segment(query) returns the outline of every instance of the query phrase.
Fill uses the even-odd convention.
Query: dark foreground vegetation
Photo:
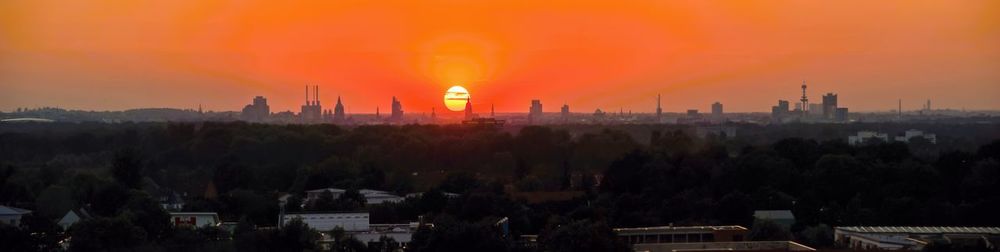
[[[149,251],[213,250],[218,251],[289,251],[316,250],[317,233],[298,221],[277,228],[278,197],[289,192],[300,203],[303,191],[317,188],[378,189],[401,194],[427,192],[398,204],[368,205],[349,196],[318,201],[304,210],[370,211],[373,223],[400,223],[422,220],[436,227],[420,229],[407,251],[628,251],[628,246],[615,239],[610,228],[668,225],[734,225],[755,226],[750,238],[762,240],[791,239],[816,247],[832,247],[832,226],[854,225],[1000,226],[1000,147],[995,126],[967,125],[937,126],[938,142],[872,143],[856,147],[847,145],[846,137],[857,125],[778,126],[741,128],[739,137],[710,136],[698,139],[684,126],[530,127],[503,130],[455,126],[367,126],[347,129],[331,125],[263,125],[239,123],[149,124],[32,124],[0,125],[0,204],[34,210],[21,228],[0,225],[0,245],[15,251],[49,250],[69,241],[69,249],[82,251],[132,249]],[[165,192],[178,192],[186,202],[183,210],[218,212],[224,221],[239,222],[233,233],[215,228],[174,228],[157,200]],[[789,233],[765,229],[753,224],[753,210],[790,209],[798,219]],[[83,208],[95,215],[65,230],[54,223],[68,211]],[[370,246],[345,239],[332,249],[340,251],[380,251],[393,243]],[[515,237],[526,234],[539,234],[538,248],[520,246]],[[509,221],[509,233],[493,224],[505,216]],[[571,197],[545,198],[552,192],[570,192]],[[444,197],[443,192],[461,194],[456,199]]]

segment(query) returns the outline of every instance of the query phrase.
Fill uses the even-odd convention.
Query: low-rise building
[[[888,142],[889,140],[888,134],[870,131],[861,131],[857,133],[857,135],[848,137],[848,145],[858,145],[870,142],[874,140],[884,142]]]
[[[758,210],[754,212],[754,219],[758,221],[770,221],[782,226],[787,230],[791,228],[791,226],[795,224],[795,218],[793,213],[789,210]]]
[[[895,226],[852,226],[848,227],[834,227],[834,240],[838,245],[853,249],[864,250],[921,250],[928,244],[939,242],[952,243],[960,241],[967,241],[980,242],[991,249],[998,249],[996,241],[1000,240],[1000,227],[917,227]]]
[[[619,238],[630,244],[659,243],[687,243],[742,241],[746,239],[748,231],[745,227],[739,226],[657,226],[655,227],[617,228],[613,230]]]
[[[613,230],[620,239],[630,244],[635,251],[654,252],[697,251],[812,251],[816,249],[790,241],[745,241],[749,232],[747,228],[740,226],[660,226],[657,227],[617,228]]]
[[[334,199],[336,199],[340,197],[347,190],[335,188],[324,188],[320,189],[310,190],[306,191],[306,197],[305,201],[309,202],[313,201],[317,199],[325,192],[330,192],[332,195]]]
[[[358,192],[365,197],[366,204],[373,205],[387,203],[397,203],[401,202],[406,198],[383,191],[367,189],[363,189]]]
[[[32,211],[24,209],[14,207],[6,206],[0,206],[0,223],[10,225],[15,227],[21,225],[21,220],[23,216],[27,215],[32,213]]]
[[[906,131],[901,135],[894,138],[895,141],[904,142],[909,143],[911,139],[916,138],[922,138],[931,143],[936,145],[936,135],[923,132],[923,131],[912,129]]]
[[[186,226],[193,227],[214,226],[218,226],[221,222],[219,217],[217,213],[213,212],[170,212],[171,222],[174,226],[179,227]]]
[[[298,213],[287,213],[281,216],[282,225],[294,219],[299,219],[308,226],[319,231],[326,232],[333,230],[335,227],[339,227],[349,232],[365,231],[370,230],[370,218],[369,213],[353,212],[302,212]]]
[[[80,221],[85,219],[92,218],[86,210],[82,208],[78,210],[70,210],[56,223],[60,226],[65,230],[68,230],[71,226]]]
[[[815,249],[802,244],[797,243],[793,241],[743,241],[741,242],[717,242],[695,243],[672,243],[650,244],[637,244],[633,246],[633,250],[637,252],[668,252],[691,251],[764,251],[768,252],[773,251],[816,251]]]
[[[366,204],[373,205],[388,203],[395,203],[402,202],[405,198],[401,196],[395,195],[385,191],[366,189],[358,190],[358,193],[365,197]],[[325,188],[306,191],[306,202],[311,202],[317,199],[325,192],[330,192],[335,200],[340,197],[347,191],[343,189],[333,188]]]

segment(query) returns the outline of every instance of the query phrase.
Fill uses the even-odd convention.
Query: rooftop
[[[758,210],[754,212],[754,217],[760,219],[793,219],[795,218],[793,214],[790,210]]]
[[[31,213],[32,211],[29,210],[6,206],[0,206],[0,215],[22,215]]]
[[[921,234],[989,234],[1000,235],[1000,227],[951,227],[943,226],[937,227],[915,226],[911,227],[903,226],[851,226],[847,227],[835,227],[836,230],[840,231],[862,233],[898,233]]]
[[[663,226],[647,227],[625,228],[616,228],[613,230],[617,233],[648,232],[697,232],[720,231],[747,230],[745,227],[734,225],[729,226]]]

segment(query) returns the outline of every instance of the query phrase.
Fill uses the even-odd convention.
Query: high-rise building
[[[823,113],[822,104],[815,104],[809,103],[811,104],[808,104],[809,109],[806,112],[807,115],[814,117],[823,117]]]
[[[542,114],[542,105],[540,101],[541,100],[532,100],[531,102],[531,106],[529,110],[529,121],[533,122],[537,122],[541,120]]]
[[[269,107],[267,103],[267,99],[262,96],[256,96],[253,100],[252,104],[247,105],[243,108],[241,116],[243,121],[256,122],[263,122],[270,114]]]
[[[560,113],[561,117],[564,121],[569,119],[569,117],[570,113],[568,104],[564,104],[561,108]]]
[[[711,107],[712,111],[712,116],[718,118],[722,117],[723,115],[723,105],[719,102],[714,102]]]
[[[848,108],[837,108],[835,113],[834,116],[833,120],[837,121],[842,122],[848,121]]]
[[[401,103],[399,100],[397,100],[395,96],[392,97],[391,112],[390,119],[395,121],[402,120],[403,115],[403,111]]]
[[[779,100],[777,106],[772,106],[772,119],[777,122],[780,122],[788,113],[790,108],[789,103],[788,101],[784,100]]]
[[[837,103],[838,98],[837,94],[832,93],[828,93],[822,97],[822,109],[823,117],[827,119],[834,119],[836,111],[838,107],[838,101]]]
[[[333,118],[335,122],[343,122],[346,118],[344,107],[342,103],[341,98],[342,97],[338,96],[336,105],[335,105]]]

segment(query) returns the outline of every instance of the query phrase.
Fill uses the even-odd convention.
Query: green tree
[[[788,229],[772,221],[766,220],[755,221],[748,235],[748,239],[755,241],[784,241],[791,240],[792,236]]]
[[[145,244],[146,233],[142,228],[134,225],[126,219],[116,218],[109,218],[99,217],[80,221],[74,227],[71,232],[73,237],[69,248],[72,251],[103,251],[126,250]]]
[[[137,152],[133,149],[128,148],[116,152],[112,166],[112,174],[116,181],[129,188],[134,189],[142,188],[142,162]]]

